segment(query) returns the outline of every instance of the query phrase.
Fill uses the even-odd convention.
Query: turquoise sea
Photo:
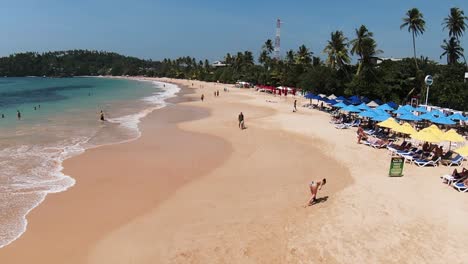
[[[88,148],[135,139],[140,135],[138,124],[141,118],[153,111],[166,105],[165,99],[174,96],[179,90],[178,86],[151,81],[99,78],[31,78],[0,78],[0,248],[9,244],[25,232],[27,224],[26,215],[46,198],[46,194],[64,191],[75,183],[74,179],[61,173],[63,160],[81,153]],[[105,113],[106,122],[100,122],[99,117],[100,110]],[[21,119],[17,118],[18,110],[21,114]]]

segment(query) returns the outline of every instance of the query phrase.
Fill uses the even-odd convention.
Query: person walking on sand
[[[294,107],[293,112],[297,112],[297,101],[295,98],[294,103]]]
[[[242,112],[241,111],[238,117],[239,124],[238,124],[240,129],[243,130],[245,128],[244,123],[244,116]]]
[[[324,177],[322,181],[315,182],[317,181],[311,181],[309,184],[310,191],[312,196],[311,197],[308,202],[306,206],[310,206],[316,203],[317,201],[316,197],[318,192],[326,183],[326,178],[325,179]]]
[[[204,99],[204,94],[202,94],[201,96],[201,100],[203,103]]]
[[[105,121],[105,117],[103,112],[101,109],[100,114],[100,119],[101,121]]]

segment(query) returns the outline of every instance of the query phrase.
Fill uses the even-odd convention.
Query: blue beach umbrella
[[[358,98],[353,98],[349,100],[350,103],[354,105],[358,105],[362,103],[362,101]]]
[[[363,102],[367,104],[368,103],[372,100],[368,99],[370,98],[364,97],[360,100]]]
[[[362,111],[355,106],[353,105],[349,105],[345,107],[340,110],[352,113],[358,113]]]
[[[338,108],[343,108],[348,106],[345,104],[346,103],[341,102],[338,103],[331,106]]]
[[[360,117],[364,117],[373,118],[377,116],[377,113],[371,110],[366,110],[368,111],[364,111],[360,113],[359,114]]]
[[[360,97],[356,95],[354,95],[350,97],[347,99],[351,101],[352,100],[357,100],[355,99],[360,100]]]
[[[408,114],[404,114],[397,118],[401,120],[412,121],[421,121],[422,119],[420,117],[416,116],[415,115],[411,113],[406,113]]]
[[[346,100],[346,98],[342,96],[340,96],[336,98],[334,99],[338,101],[342,101]]]
[[[428,120],[430,121],[436,118],[432,115],[433,114],[427,113],[424,114],[419,116],[419,118],[426,120]]]
[[[400,107],[400,108],[392,113],[396,114],[400,114],[403,115],[407,114],[411,114],[411,112],[402,107]]]
[[[331,99],[333,100],[329,100],[325,102],[328,104],[333,105],[338,104],[338,101]]]
[[[397,109],[398,108],[398,104],[395,103],[391,101],[392,102],[389,102],[386,104],[394,109]]]
[[[459,113],[454,113],[456,114],[453,114],[447,117],[450,119],[453,120],[462,120],[462,121],[466,119],[464,116]]]
[[[373,101],[380,105],[384,104],[383,103],[381,100],[377,99],[373,100]]]
[[[400,107],[410,112],[415,111],[415,108],[410,105],[407,105]]]
[[[306,99],[315,99],[315,95],[311,93],[307,93],[305,96]]]
[[[426,108],[422,106],[420,106],[414,109],[416,110],[414,111],[422,113],[427,113],[428,112]]]
[[[359,109],[362,110],[368,110],[372,109],[368,106],[363,102],[364,103],[362,103],[356,107]]]
[[[396,110],[387,104],[382,104],[384,105],[381,105],[375,109],[380,109],[386,111],[392,111]]]
[[[435,118],[432,120],[430,121],[437,124],[448,125],[453,125],[457,123],[444,116],[440,116],[442,117]]]
[[[381,122],[386,120],[391,117],[388,115],[377,115],[376,117],[372,118],[372,120]]]
[[[377,115],[381,115],[390,116],[385,110],[379,109],[375,109],[373,110]]]
[[[445,117],[444,113],[437,109],[435,109],[429,112],[429,113],[433,115],[433,116],[444,117]]]

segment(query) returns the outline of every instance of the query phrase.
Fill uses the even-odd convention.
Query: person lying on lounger
[[[314,204],[317,200],[316,198],[318,191],[327,183],[326,178],[325,178],[321,181],[313,181],[309,183],[309,186],[311,194],[312,195],[308,202],[309,203],[305,206],[310,206]]]
[[[463,168],[461,172],[458,172],[455,168],[452,174],[452,176],[456,179],[460,179],[466,177],[468,177],[468,170],[464,168]]]

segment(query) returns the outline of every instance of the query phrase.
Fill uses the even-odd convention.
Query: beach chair
[[[350,128],[348,127],[350,126],[345,123],[341,124],[339,124],[335,125],[335,128],[338,129],[345,129]]]
[[[461,166],[461,165],[463,161],[463,157],[461,155],[457,155],[457,156],[453,158],[450,160],[446,161],[442,161],[442,165],[443,164],[450,167],[453,165],[457,166]]]
[[[387,146],[387,142],[386,141],[378,140],[376,142],[370,145],[371,147],[379,149],[381,148],[385,148]]]
[[[350,123],[343,123],[349,127],[353,127],[357,121],[357,120],[358,119],[354,120]]]
[[[456,177],[451,174],[446,174],[440,177],[444,181],[450,186],[457,183],[462,182],[467,178],[467,176],[457,177]]]
[[[468,186],[466,185],[462,182],[456,182],[458,183],[454,183],[452,186],[457,190],[460,192],[468,192]]]
[[[420,167],[432,166],[436,167],[441,159],[439,156],[438,158],[430,160],[422,159],[414,159],[413,163]]]
[[[357,127],[361,124],[361,120],[360,119],[356,119],[351,125],[353,127]]]

